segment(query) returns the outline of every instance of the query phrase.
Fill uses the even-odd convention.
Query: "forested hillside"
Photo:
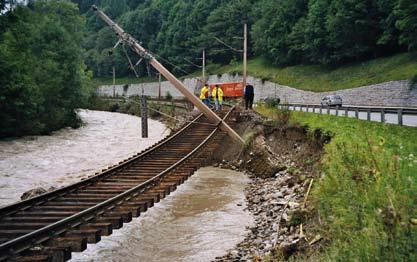
[[[104,11],[157,56],[160,61],[177,75],[187,75],[200,69],[202,50],[206,51],[208,69],[224,65],[235,65],[242,60],[242,47],[243,24],[247,22],[249,29],[249,57],[263,57],[270,64],[277,66],[292,65],[323,65],[330,68],[349,63],[406,52],[414,52],[417,48],[417,2],[413,0],[209,0],[46,0],[17,1],[0,0],[0,137],[15,135],[46,133],[76,123],[75,108],[80,107],[88,95],[87,84],[90,75],[99,78],[111,76],[113,62],[116,66],[117,78],[133,76],[122,48],[112,49],[117,40],[109,28],[98,19],[90,8],[94,3]],[[153,73],[144,61],[137,67],[140,75],[145,76]],[[137,59],[134,54],[129,53],[131,57]]]
[[[118,78],[129,74],[126,57],[121,49],[116,50],[114,57],[108,55],[116,40],[109,28],[105,27],[94,15],[89,6],[96,4],[114,19],[145,46],[161,57],[162,62],[176,73],[181,75],[198,70],[201,63],[202,50],[206,49],[208,65],[219,64],[228,64],[235,60],[240,62],[242,54],[238,50],[242,49],[243,22],[247,22],[250,30],[250,57],[264,56],[274,65],[318,64],[333,67],[347,63],[361,61],[408,51],[416,50],[417,36],[417,2],[410,0],[265,0],[258,1],[246,0],[77,0],[80,11],[86,15],[88,36],[84,45],[87,50],[86,63],[96,77],[105,77],[111,75],[112,58],[115,60]],[[141,76],[146,74],[146,64],[141,64],[140,69]],[[216,37],[231,47],[232,49],[219,42]]]
[[[83,40],[84,20],[80,15],[76,5],[67,1],[41,1],[31,2],[26,6],[15,6],[12,12],[3,0],[0,7],[3,12],[0,18],[0,137],[47,133],[66,126],[73,126],[78,124],[74,109],[81,106],[88,94],[86,83],[88,78],[83,61],[83,53],[81,45]]]

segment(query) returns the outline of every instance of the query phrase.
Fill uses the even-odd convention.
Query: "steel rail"
[[[50,239],[76,227],[93,219],[97,216],[101,215],[117,206],[121,206],[125,202],[135,197],[144,192],[153,186],[157,185],[165,177],[196,154],[202,147],[208,143],[219,130],[219,124],[200,144],[180,160],[176,162],[168,168],[157,175],[134,187],[107,200],[87,209],[51,224],[24,235],[4,243],[0,245],[0,253],[7,256],[14,256],[29,248],[27,244],[39,244],[38,240],[43,238],[42,242],[46,241],[44,236],[46,236]],[[226,115],[222,120],[226,120],[229,115],[234,109],[234,106]],[[26,245],[26,246],[19,249],[21,245]],[[157,146],[160,147],[161,143]],[[192,124],[190,123],[187,127]],[[145,151],[149,152],[150,150]]]

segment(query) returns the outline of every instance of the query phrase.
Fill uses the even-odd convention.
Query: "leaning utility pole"
[[[114,22],[103,12],[94,5],[93,4],[92,8],[103,21],[108,24],[118,37],[122,41],[134,51],[134,52],[148,60],[150,64],[168,80],[172,84],[187,98],[213,123],[219,126],[222,130],[226,132],[234,139],[239,142],[243,144],[244,142],[242,138],[226,123],[216,114],[205,105],[204,105],[200,99],[199,99],[186,88],[181,81],[180,81],[161,64],[155,59],[155,57],[139,44],[137,40],[124,31],[121,27]]]

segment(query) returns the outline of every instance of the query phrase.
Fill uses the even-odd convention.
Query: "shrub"
[[[166,97],[166,100],[170,101],[174,98],[173,97],[169,91],[167,91],[166,95],[165,99]]]

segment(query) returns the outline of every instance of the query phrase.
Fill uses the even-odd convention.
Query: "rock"
[[[234,250],[229,253],[234,257],[238,257],[239,253],[237,250]]]
[[[291,209],[294,209],[299,207],[301,205],[299,203],[293,202],[289,202],[288,204]]]
[[[32,198],[46,193],[52,191],[56,189],[55,187],[51,187],[48,189],[46,189],[42,187],[38,187],[25,192],[21,195],[21,200],[24,200]]]
[[[291,242],[287,242],[281,243],[280,248],[280,250],[283,256],[287,259],[297,251],[297,242],[293,242],[295,241]]]

